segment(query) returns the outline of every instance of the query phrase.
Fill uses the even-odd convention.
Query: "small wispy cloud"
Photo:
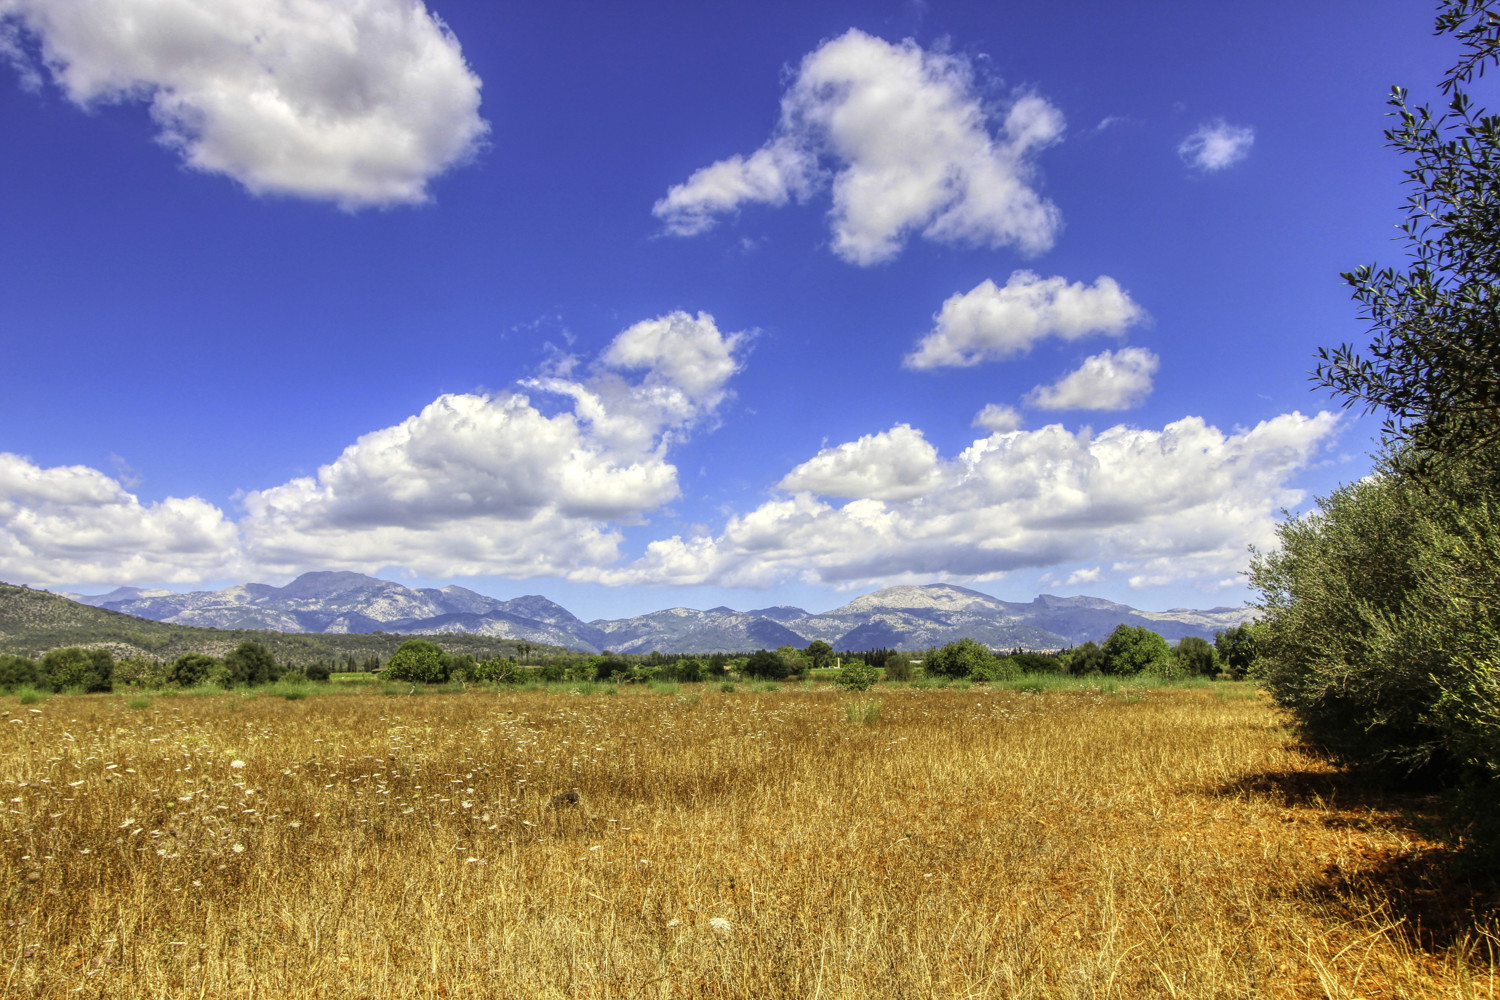
[[[1220,118],[1201,126],[1178,145],[1178,153],[1185,163],[1192,167],[1208,172],[1214,172],[1225,169],[1245,159],[1256,139],[1253,127],[1233,125]]]

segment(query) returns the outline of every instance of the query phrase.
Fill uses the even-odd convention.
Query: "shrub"
[[[1059,655],[1026,651],[1019,651],[1011,654],[1008,659],[1017,669],[1018,674],[1056,674],[1064,671],[1064,667]]]
[[[113,678],[114,684],[138,687],[159,687],[168,683],[170,666],[155,659],[142,656],[136,656],[117,661],[114,666]]]
[[[842,689],[862,692],[867,690],[877,681],[879,672],[876,668],[867,664],[860,660],[852,660],[837,671],[834,683]]]
[[[983,666],[994,659],[992,651],[977,640],[966,637],[955,642],[951,642],[938,649],[929,651],[924,661],[924,670],[928,675],[955,678],[965,678],[971,676],[976,668]]]
[[[619,675],[628,675],[631,669],[631,665],[621,657],[610,655],[601,657],[594,665],[592,679],[599,681],[608,681]]]
[[[989,661],[977,664],[970,673],[969,678],[975,681],[987,682],[1013,680],[1021,676],[1022,672],[1021,668],[1015,661],[1015,657],[992,657]]]
[[[317,661],[307,665],[302,669],[308,681],[321,682],[327,682],[331,676],[331,668],[325,661]]]
[[[1215,647],[1202,637],[1188,636],[1181,639],[1173,651],[1173,657],[1184,675],[1213,677],[1218,674],[1218,660]]]
[[[427,684],[443,683],[448,679],[450,668],[449,658],[439,646],[427,640],[412,639],[404,642],[393,655],[382,673],[382,679]]]
[[[107,691],[112,690],[113,658],[109,650],[70,647],[50,651],[43,656],[38,670],[41,684],[53,691],[60,691],[77,688],[87,692]]]
[[[1223,671],[1233,680],[1243,680],[1251,671],[1256,655],[1255,631],[1252,623],[1245,623],[1216,633],[1214,646]]]
[[[1458,463],[1418,481],[1387,464],[1382,474],[1339,490],[1320,502],[1320,510],[1279,526],[1280,550],[1254,559],[1250,581],[1261,593],[1262,622],[1254,629],[1255,669],[1278,702],[1294,710],[1304,734],[1348,763],[1399,776],[1416,775],[1452,785],[1492,786],[1500,776],[1500,595],[1500,516],[1486,500],[1474,498],[1473,470]]]
[[[515,661],[502,657],[497,657],[489,660],[474,662],[471,657],[464,675],[460,676],[456,667],[451,676],[455,679],[471,682],[515,684],[520,680],[520,671]]]
[[[168,670],[168,679],[171,683],[184,687],[192,687],[209,681],[210,675],[216,666],[221,666],[220,661],[205,654],[193,652],[183,654],[173,661]],[[227,670],[223,674],[229,676]]]
[[[750,656],[745,662],[742,672],[748,677],[773,680],[783,679],[789,675],[790,671],[785,659],[776,653],[761,649]]]
[[[567,669],[561,662],[553,661],[545,664],[535,672],[538,678],[545,682],[558,682],[566,679]]]
[[[269,683],[278,679],[281,674],[281,667],[270,653],[258,642],[248,641],[241,644],[223,659],[233,683],[255,685]]]
[[[25,686],[34,686],[39,683],[38,663],[28,658],[14,655],[0,655],[0,690],[13,691]]]
[[[1078,675],[1098,674],[1104,672],[1105,658],[1103,650],[1094,641],[1088,641],[1065,653],[1061,659],[1068,673]]]
[[[1101,648],[1103,655],[1103,673],[1115,675],[1130,675],[1146,672],[1164,674],[1170,672],[1171,652],[1166,641],[1161,635],[1142,626],[1131,626],[1120,624],[1108,637]]]
[[[886,655],[884,668],[886,681],[907,682],[912,681],[913,671],[910,660],[906,654],[898,652],[892,652]]]

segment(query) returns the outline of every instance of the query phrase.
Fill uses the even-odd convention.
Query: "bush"
[[[1184,676],[1196,676],[1215,677],[1218,673],[1218,660],[1215,647],[1202,637],[1188,636],[1181,639],[1173,651],[1173,657]]]
[[[1473,495],[1491,476],[1469,464],[1455,464],[1417,481],[1388,461],[1380,475],[1340,489],[1320,503],[1320,510],[1279,526],[1280,550],[1254,559],[1250,581],[1261,593],[1262,622],[1254,629],[1255,669],[1277,701],[1295,712],[1304,733],[1348,763],[1396,776],[1419,776],[1451,785],[1493,786],[1500,776],[1500,530],[1499,505]]]
[[[745,662],[743,672],[746,676],[760,679],[777,680],[786,678],[789,674],[790,670],[784,658],[776,653],[761,649],[750,656]]]
[[[970,677],[976,669],[993,661],[994,655],[990,649],[974,639],[966,637],[928,652],[924,661],[924,671],[931,676],[941,676],[958,679]]]
[[[446,653],[434,643],[419,639],[412,639],[404,642],[390,659],[382,673],[382,679],[427,684],[443,683],[449,678],[450,660]]]
[[[704,680],[706,673],[705,665],[699,660],[693,658],[677,663],[674,674],[676,680],[689,683],[698,683]]]
[[[1103,673],[1115,675],[1131,675],[1147,672],[1166,675],[1171,671],[1171,650],[1162,636],[1142,626],[1130,626],[1122,624],[1115,629],[1105,641],[1101,648],[1103,655]]]
[[[1011,654],[1007,659],[1017,668],[1018,674],[1055,674],[1063,672],[1064,667],[1060,658],[1055,654],[1040,653],[1027,651],[1019,651]]]
[[[906,654],[898,652],[892,652],[886,655],[884,668],[886,681],[911,682],[913,675],[913,669],[909,658]]]
[[[836,672],[834,683],[842,689],[862,692],[868,690],[878,679],[879,671],[860,660],[852,660]]]
[[[55,692],[77,688],[87,692],[112,691],[113,658],[109,650],[69,647],[50,651],[43,656],[38,670],[41,684]]]
[[[1088,641],[1062,655],[1061,660],[1068,673],[1081,676],[1090,674],[1103,673],[1106,660],[1103,650],[1094,641]]]
[[[281,677],[281,667],[270,653],[259,642],[247,641],[240,645],[224,658],[224,665],[228,670],[232,683],[254,685],[270,683]]]
[[[599,681],[608,681],[618,676],[628,675],[631,669],[631,665],[621,657],[611,655],[602,657],[593,666],[592,679]]]
[[[567,669],[562,663],[555,661],[544,664],[537,672],[538,678],[545,682],[558,682],[566,679]]]
[[[14,691],[25,686],[36,686],[39,682],[38,663],[28,658],[15,655],[0,655],[0,690]]]
[[[1250,623],[1245,623],[1216,633],[1214,646],[1222,669],[1230,679],[1242,680],[1250,673],[1256,656],[1256,647],[1254,626]]]
[[[307,680],[315,682],[328,682],[331,676],[331,668],[325,661],[317,661],[303,667],[303,672]]]
[[[208,682],[215,667],[221,667],[220,661],[206,654],[190,652],[181,655],[168,667],[168,679],[171,683],[184,687],[191,687]],[[223,670],[223,676],[227,679],[229,671]]]
[[[114,666],[113,679],[114,684],[138,687],[160,687],[168,683],[170,666],[152,658],[141,656],[136,656],[117,661]]]
[[[973,681],[988,682],[1013,680],[1021,676],[1022,670],[1013,657],[993,657],[987,662],[981,663],[975,666],[969,676]]]
[[[493,658],[489,660],[476,662],[470,656],[461,674],[457,665],[450,675],[451,678],[468,682],[516,684],[520,679],[520,671],[515,661],[501,657]]]

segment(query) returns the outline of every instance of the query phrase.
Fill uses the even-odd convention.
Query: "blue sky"
[[[1240,603],[1249,544],[1268,545],[1279,513],[1367,473],[1377,419],[1342,412],[1307,382],[1316,347],[1366,338],[1338,272],[1399,257],[1400,158],[1383,147],[1384,99],[1392,83],[1426,96],[1454,55],[1423,3],[883,3],[718,5],[287,0],[102,0],[92,6],[1,0],[0,337],[0,580],[95,593],[122,584],[196,589],[252,580],[280,583],[307,569],[353,569],[424,585],[457,583],[500,597],[542,592],[586,617],[624,616],[674,604],[830,608],[878,585],[949,580],[1017,601],[1045,592],[1095,594],[1150,609]]]

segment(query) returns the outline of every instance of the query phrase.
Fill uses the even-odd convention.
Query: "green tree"
[[[879,672],[875,667],[870,666],[861,660],[851,660],[838,671],[835,680],[835,684],[842,689],[862,692],[867,690],[878,680]]]
[[[1343,488],[1319,502],[1319,510],[1279,526],[1279,548],[1252,561],[1251,582],[1259,591],[1262,620],[1255,633],[1256,670],[1277,701],[1295,711],[1304,735],[1332,750],[1344,762],[1396,775],[1418,774],[1455,784],[1494,782],[1500,758],[1500,599],[1500,509],[1468,506],[1450,495],[1464,490],[1451,482],[1465,473],[1462,461],[1419,479],[1399,473],[1378,476]]]
[[[1255,631],[1253,624],[1247,622],[1216,633],[1214,645],[1223,670],[1232,679],[1239,680],[1245,678],[1250,672],[1256,657]]]
[[[1371,342],[1364,354],[1347,344],[1321,353],[1315,378],[1348,404],[1384,411],[1388,448],[1374,477],[1337,491],[1314,512],[1280,526],[1278,550],[1253,560],[1251,582],[1261,592],[1262,621],[1254,630],[1255,668],[1278,701],[1293,710],[1304,733],[1352,764],[1400,775],[1416,774],[1466,790],[1464,799],[1481,819],[1479,839],[1492,849],[1500,837],[1500,667],[1500,279],[1500,119],[1475,107],[1463,88],[1500,57],[1500,16],[1491,0],[1449,0],[1441,4],[1436,31],[1460,39],[1464,52],[1442,81],[1447,110],[1408,106],[1406,92],[1397,87],[1390,100],[1399,124],[1385,133],[1389,145],[1409,158],[1403,237],[1408,259],[1405,268],[1367,266],[1345,275],[1371,328]]]
[[[428,640],[411,639],[404,642],[392,656],[383,671],[382,677],[393,680],[430,684],[443,683],[448,679],[450,668],[449,656],[438,646]]]
[[[1105,664],[1105,656],[1098,644],[1091,640],[1065,653],[1065,665],[1068,673],[1076,675],[1084,675],[1104,672]]]
[[[12,691],[24,686],[33,686],[39,683],[38,663],[28,658],[16,655],[0,654],[0,690]]]
[[[1173,650],[1173,656],[1180,672],[1188,676],[1214,677],[1220,672],[1215,647],[1206,640],[1197,636],[1186,636],[1181,639]]]
[[[214,667],[221,663],[215,658],[199,652],[190,652],[182,654],[169,666],[168,679],[171,683],[184,687],[192,687],[207,681]]]
[[[814,669],[824,669],[832,666],[834,658],[834,651],[830,644],[821,640],[815,640],[807,646],[804,652]]]
[[[1371,326],[1372,340],[1364,355],[1350,345],[1320,350],[1315,379],[1349,404],[1386,412],[1385,433],[1390,444],[1415,444],[1400,456],[1418,464],[1448,455],[1493,452],[1500,443],[1500,219],[1500,118],[1475,107],[1463,87],[1500,56],[1500,19],[1490,0],[1447,0],[1437,21],[1437,34],[1453,34],[1465,44],[1464,54],[1441,83],[1450,104],[1436,115],[1429,106],[1408,107],[1406,90],[1394,87],[1389,103],[1400,124],[1384,133],[1389,146],[1410,158],[1405,174],[1410,191],[1402,230],[1409,260],[1405,269],[1369,265],[1343,275]]]
[[[1171,663],[1171,651],[1165,639],[1157,633],[1142,626],[1132,626],[1121,624],[1106,639],[1101,648],[1103,655],[1103,672],[1112,675],[1131,675],[1147,672],[1165,672]]]
[[[748,676],[761,679],[780,680],[788,676],[790,671],[785,660],[781,655],[762,649],[752,654],[745,662],[743,672]]]
[[[42,658],[39,668],[40,682],[54,692],[77,688],[87,692],[108,691],[112,689],[113,657],[109,650],[70,647],[48,651]]]
[[[905,654],[898,651],[889,651],[883,656],[885,677],[886,681],[908,682],[912,679],[913,671],[909,657]]]
[[[994,653],[986,646],[969,636],[927,652],[923,665],[925,673],[930,676],[943,676],[953,678],[968,678],[977,670],[982,669],[994,660]]]
[[[245,641],[223,659],[233,683],[253,685],[269,683],[279,678],[281,674],[281,668],[273,656],[259,642]]]

